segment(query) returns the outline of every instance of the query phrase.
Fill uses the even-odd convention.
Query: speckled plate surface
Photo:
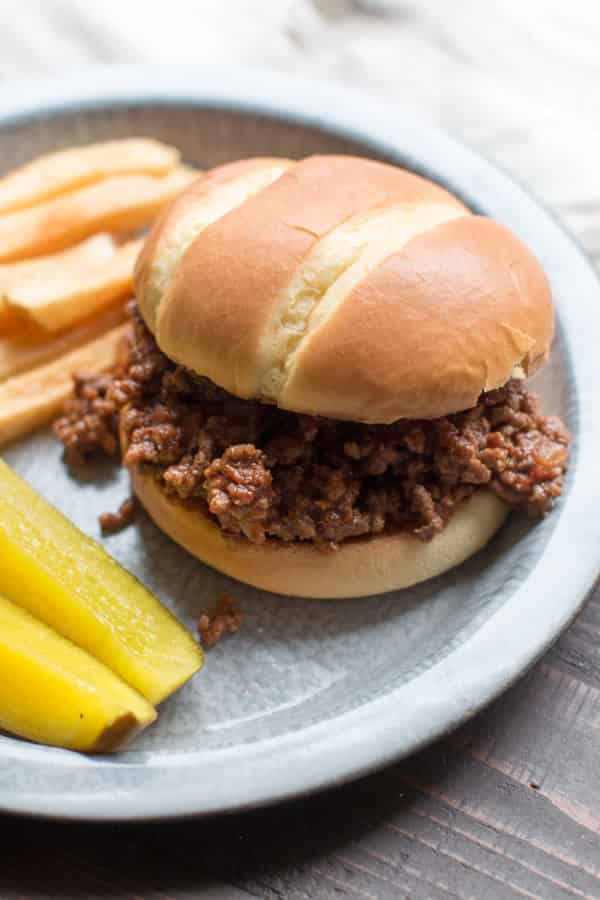
[[[103,541],[110,552],[159,594],[189,628],[222,591],[230,592],[247,615],[242,631],[210,652],[204,672],[163,706],[159,720],[129,751],[109,757],[89,758],[0,736],[0,809],[64,818],[119,820],[173,817],[245,808],[308,792],[355,777],[415,750],[462,722],[508,686],[546,649],[577,612],[596,577],[600,555],[599,478],[600,432],[595,404],[600,375],[600,293],[594,272],[575,244],[529,194],[476,154],[399,109],[358,94],[256,71],[115,69],[84,72],[66,82],[26,85],[0,91],[0,165],[3,171],[38,153],[73,143],[144,133],[180,145],[188,162],[205,167],[253,153],[298,156],[314,152],[355,152],[399,162],[449,186],[471,206],[510,225],[536,252],[550,276],[558,308],[559,330],[551,362],[535,382],[548,410],[566,418],[576,440],[566,494],[555,514],[535,526],[513,516],[486,551],[448,575],[405,592],[343,602],[281,598],[243,587],[188,557],[147,521]],[[75,481],[62,465],[60,448],[47,433],[40,433],[3,453],[11,464],[87,533],[98,538],[97,514],[115,508],[128,492],[126,475],[110,465],[100,466],[84,481]]]

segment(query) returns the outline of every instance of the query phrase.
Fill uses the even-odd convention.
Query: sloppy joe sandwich
[[[218,167],[199,179],[166,209],[155,225],[137,262],[130,348],[110,375],[82,382],[56,428],[71,455],[84,455],[97,446],[119,446],[137,495],[153,519],[170,536],[207,563],[249,584],[287,594],[321,597],[365,596],[411,585],[450,569],[480,549],[496,532],[511,509],[543,517],[561,493],[570,436],[559,419],[542,415],[525,382],[548,358],[555,321],[550,288],[540,264],[522,242],[503,225],[470,212],[455,196],[433,183],[394,166],[355,157],[315,156],[299,161],[257,157]]]

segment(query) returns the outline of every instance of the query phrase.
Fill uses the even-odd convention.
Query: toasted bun
[[[236,395],[271,402],[293,411],[372,423],[388,423],[400,418],[435,417],[474,406],[480,393],[535,370],[546,358],[553,333],[553,307],[547,279],[535,258],[509,230],[494,221],[470,213],[454,196],[432,183],[394,166],[355,157],[325,156],[294,162],[282,159],[247,159],[215,169],[188,189],[157,222],[137,264],[135,286],[140,311],[164,353]]]
[[[286,544],[273,540],[259,546],[244,538],[226,534],[208,516],[197,510],[192,510],[169,498],[152,475],[131,467],[132,487],[148,514],[163,531],[193,555],[220,571],[252,586],[276,593],[315,598],[348,598],[378,594],[411,586],[443,573],[459,564],[483,547],[500,527],[508,514],[509,508],[491,491],[482,489],[461,504],[444,530],[428,544],[407,533],[392,533],[343,543],[337,551],[330,553],[322,552],[312,545],[300,543]]]

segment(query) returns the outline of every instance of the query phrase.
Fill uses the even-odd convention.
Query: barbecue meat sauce
[[[160,351],[133,304],[133,340],[112,373],[95,376],[76,375],[75,390],[55,428],[69,461],[79,461],[98,449],[113,455],[118,452],[118,415],[122,409],[128,445],[123,462],[152,472],[168,495],[212,518],[225,530],[259,544],[269,538],[285,541],[310,541],[324,549],[335,549],[344,540],[400,528],[410,531],[423,541],[429,541],[446,526],[455,507],[481,486],[494,491],[507,503],[535,517],[546,515],[562,492],[570,436],[560,419],[539,414],[537,398],[515,379],[499,389],[482,394],[475,408],[433,420],[401,420],[389,425],[369,425],[297,414],[251,400],[239,399],[171,361]]]

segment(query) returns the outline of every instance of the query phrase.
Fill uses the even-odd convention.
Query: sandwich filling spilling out
[[[543,516],[561,494],[568,453],[569,433],[559,418],[539,415],[537,398],[518,380],[481,395],[476,406],[460,413],[429,420],[401,420],[389,425],[370,425],[298,414],[256,401],[239,399],[175,363],[162,353],[133,304],[133,338],[114,370],[99,376],[75,376],[75,392],[55,426],[70,462],[84,459],[99,449],[113,456],[119,453],[119,413],[128,444],[123,450],[123,462],[151,472],[170,497],[210,517],[224,530],[260,544],[268,538],[283,541],[311,541],[320,548],[334,550],[345,540],[402,528],[424,541],[429,541],[446,526],[455,507],[480,487],[493,491],[511,506],[525,510],[531,517]]]

